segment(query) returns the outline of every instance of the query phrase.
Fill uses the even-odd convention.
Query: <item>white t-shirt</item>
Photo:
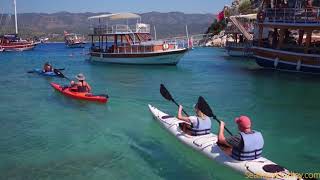
[[[211,129],[211,119],[209,117],[205,116],[203,120],[201,117],[193,116],[189,116],[189,120],[191,121],[193,125],[193,129],[201,130],[210,129]],[[198,126],[198,122],[199,120],[199,124]]]

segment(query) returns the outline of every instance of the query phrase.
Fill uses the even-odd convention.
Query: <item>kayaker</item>
[[[227,154],[231,155],[231,157],[237,160],[243,161],[246,160],[253,160],[258,158],[261,157],[262,152],[264,144],[264,140],[262,135],[260,132],[252,130],[251,127],[251,121],[249,117],[245,116],[242,116],[235,118],[235,122],[236,122],[238,126],[239,134],[228,137],[224,137],[224,131],[225,123],[221,120],[220,127],[218,137],[218,144],[222,146],[229,147],[226,151]]]
[[[53,68],[51,64],[48,62],[46,62],[43,67],[43,71],[44,73],[49,72],[53,72]]]
[[[198,105],[195,105],[194,108],[196,115],[187,117],[182,115],[182,110],[183,108],[180,104],[179,106],[178,113],[178,117],[176,117],[180,120],[185,121],[191,124],[191,126],[187,124],[183,124],[179,127],[185,132],[190,135],[195,136],[203,135],[208,134],[211,132],[211,119],[203,113],[198,109]]]
[[[78,81],[78,82],[71,81],[71,88],[73,91],[80,92],[88,92],[88,94],[91,90],[91,89],[90,85],[85,81],[85,76],[81,73],[79,74],[76,76],[75,76]]]

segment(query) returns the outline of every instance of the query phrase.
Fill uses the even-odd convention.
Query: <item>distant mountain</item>
[[[90,33],[89,26],[88,17],[103,14],[109,14],[107,13],[79,13],[60,12],[51,14],[43,13],[23,13],[18,15],[19,34],[25,37],[42,36],[49,36],[51,39],[60,40],[64,30],[77,33],[86,34]],[[187,14],[179,12],[159,13],[161,12],[149,12],[140,14],[143,22],[151,25],[153,32],[153,26],[155,26],[157,31],[157,37],[160,38],[168,37],[185,35],[185,25],[188,25],[189,34],[200,34],[205,33],[208,27],[215,19],[215,15],[211,14]],[[14,32],[13,22],[14,18],[13,16],[9,17],[7,15],[3,15],[0,21],[0,33]]]

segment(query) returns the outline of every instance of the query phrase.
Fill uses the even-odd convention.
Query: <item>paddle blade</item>
[[[198,109],[202,112],[209,117],[215,117],[215,115],[214,115],[212,110],[208,104],[202,96],[199,96],[197,104]]]
[[[170,101],[172,101],[172,99],[173,99],[171,95],[164,85],[162,84],[160,84],[160,94],[166,99]]]
[[[62,72],[57,69],[54,69],[54,73],[58,76],[64,78],[66,77],[61,73]]]
[[[33,70],[31,71],[27,71],[27,73],[35,73],[35,71]]]
[[[110,97],[106,94],[98,94],[93,96],[101,96],[107,98],[108,98]]]

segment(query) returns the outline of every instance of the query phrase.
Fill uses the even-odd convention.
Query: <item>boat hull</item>
[[[276,59],[272,59],[261,57],[259,57],[255,56],[256,63],[260,66],[265,68],[281,70],[289,71],[302,72],[307,73],[311,73],[320,74],[320,66],[308,65],[301,64],[299,70],[297,70],[297,63],[293,63],[279,60],[279,61],[274,60]],[[277,64],[276,66],[274,65]]]
[[[22,51],[33,50],[35,48],[36,44],[27,44],[25,45],[2,45],[3,51],[10,52],[18,51]]]
[[[247,51],[244,49],[235,49],[237,50],[233,49],[226,49],[228,55],[234,57],[252,57],[253,53],[252,51]]]
[[[76,43],[74,44],[67,44],[65,45],[69,48],[84,48],[85,47],[85,43]]]
[[[134,64],[155,65],[176,65],[184,55],[187,51],[189,49],[183,49],[181,50],[177,50],[169,51],[158,53],[143,53],[145,54],[139,53],[121,54],[111,53],[107,53],[91,52],[90,55],[91,55],[90,60],[96,62],[112,63],[117,64]]]
[[[257,64],[262,67],[270,69],[281,70],[298,72],[311,73],[319,74],[320,72],[320,56],[318,55],[306,54],[275,50],[263,48],[256,48],[254,56],[255,59]]]
[[[229,56],[242,57],[252,57],[253,54],[252,43],[240,43],[230,42],[226,42],[226,48],[225,46],[226,52],[227,52]]]

